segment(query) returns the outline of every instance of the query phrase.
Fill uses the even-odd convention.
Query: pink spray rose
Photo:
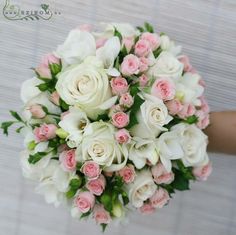
[[[151,51],[150,44],[147,40],[141,39],[140,40],[139,39],[135,45],[135,51],[134,51],[136,55],[140,57],[147,56],[150,52]]]
[[[134,37],[124,37],[122,42],[126,49],[128,53],[129,53],[131,49],[134,44]]]
[[[179,100],[175,99],[168,101],[165,103],[168,109],[170,114],[172,115],[176,115],[178,113],[182,110],[183,106]]]
[[[180,62],[184,64],[184,71],[186,72],[190,72],[192,69],[192,65],[190,64],[188,56],[184,55],[180,56],[179,55],[178,59]]]
[[[171,79],[166,78],[162,78],[160,79],[156,79],[156,80],[152,86],[151,90],[151,94],[163,100],[170,100],[174,98],[175,94],[175,85]]]
[[[143,87],[147,85],[148,81],[148,77],[144,74],[142,74],[139,78],[139,83],[141,87]]]
[[[151,170],[154,180],[157,184],[169,184],[174,181],[174,176],[173,172],[168,173],[162,163],[158,163],[158,164],[152,167]]]
[[[122,128],[128,125],[129,121],[129,115],[123,112],[118,112],[112,115],[112,123],[115,127],[120,128]]]
[[[112,78],[111,83],[110,81],[111,85],[113,94],[120,95],[126,93],[128,90],[128,83],[126,79],[122,77],[114,77],[116,78]]]
[[[149,215],[155,212],[155,209],[150,202],[148,203],[143,204],[143,206],[139,208],[139,210],[142,214],[147,215]]]
[[[101,172],[101,170],[99,166],[96,162],[92,161],[86,161],[83,165],[81,169],[81,170],[85,176],[86,176],[90,179],[97,179],[99,176]]]
[[[106,182],[105,177],[101,174],[97,179],[89,180],[86,185],[87,189],[92,193],[95,195],[100,196],[103,192],[105,188]]]
[[[93,213],[93,217],[98,224],[107,224],[111,222],[111,217],[108,211],[105,210],[103,205],[95,205]]]
[[[160,37],[156,34],[154,33],[146,32],[141,35],[141,39],[145,40],[149,42],[150,46],[153,51],[157,49],[160,45],[161,41],[160,42]]]
[[[59,159],[64,170],[67,171],[75,171],[76,167],[75,150],[76,149],[71,149],[67,151],[64,151],[59,155]]]
[[[193,174],[196,178],[197,180],[202,181],[206,181],[208,177],[209,177],[212,172],[212,165],[210,161],[207,165],[200,167],[194,167],[193,170]]]
[[[118,104],[117,105],[113,105],[110,109],[109,112],[108,116],[109,114],[109,118],[110,117],[114,114],[118,112],[123,112],[124,111],[124,107]]]
[[[36,127],[34,130],[34,134],[37,142],[41,142],[46,141],[50,139],[52,139],[56,137],[56,133],[55,133],[57,129],[57,126],[53,124],[43,124],[39,127]]]
[[[119,101],[119,104],[124,106],[125,107],[129,108],[130,107],[133,105],[134,101],[133,97],[128,93],[124,93],[126,94],[122,94]]]
[[[170,198],[168,193],[165,189],[161,188],[157,189],[155,193],[150,199],[150,201],[153,207],[156,208],[161,208],[165,205],[166,205]]]
[[[178,114],[179,117],[184,119],[185,118],[186,118],[195,114],[196,110],[195,106],[191,104],[186,103],[186,104],[183,105],[183,107]]]
[[[53,54],[49,54],[51,53],[47,54],[44,56],[43,57],[41,63],[41,65],[47,66],[48,68],[49,64],[58,64],[60,63],[60,59]]]
[[[59,106],[60,102],[59,104],[60,97],[57,91],[55,91],[51,94],[50,99],[50,101],[56,105]]]
[[[44,118],[46,115],[46,114],[41,105],[37,104],[33,104],[35,105],[31,105],[29,108],[30,113],[31,112],[33,118],[37,118],[40,119]]]
[[[39,75],[41,77],[51,79],[52,75],[51,76],[51,72],[49,68],[50,67],[41,64],[41,65],[38,66],[35,70]]]
[[[204,112],[201,110],[197,110],[195,114],[198,118],[197,126],[201,129],[205,129],[209,124],[210,123],[209,114]]]
[[[133,182],[136,174],[135,175],[135,170],[133,165],[129,164],[127,165],[121,169],[118,173],[122,178],[126,184]]]
[[[210,109],[206,100],[204,96],[202,96],[199,98],[201,102],[201,110],[206,113],[207,113],[211,110]]]
[[[140,62],[138,57],[132,54],[128,54],[130,55],[125,56],[122,63],[121,64],[121,73],[124,75],[129,76],[135,74],[137,74],[139,72],[139,68]]]
[[[76,198],[75,201],[75,203],[79,210],[83,213],[85,213],[89,211],[94,207],[95,201],[95,196],[90,192],[86,191],[84,192],[80,192]]]
[[[100,38],[96,40],[96,49],[100,48],[100,47],[104,46],[105,42],[106,44],[107,39],[105,38]]]
[[[131,137],[128,130],[124,129],[122,129],[118,130],[115,134],[115,137],[118,143],[122,144],[125,143],[129,143],[131,139]]]
[[[147,70],[149,65],[149,60],[146,58],[145,57],[141,57],[140,59],[139,57],[139,63],[140,61],[139,66],[139,71],[142,72],[143,72]]]

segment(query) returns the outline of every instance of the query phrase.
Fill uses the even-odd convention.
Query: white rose
[[[167,129],[163,127],[163,126],[167,124],[173,119],[168,113],[167,107],[165,105],[162,100],[154,96],[147,94],[143,94],[145,100],[144,103],[140,106],[140,110],[137,114],[137,118],[139,123],[132,128],[131,127],[131,132],[133,136],[138,136],[138,137],[150,139],[151,138],[155,138],[159,135],[161,131],[166,131]]]
[[[183,149],[182,149],[179,137],[177,132],[173,131],[168,131],[170,132],[166,132],[160,135],[156,142],[156,147],[160,157],[160,160],[168,172],[170,172],[172,167],[171,160],[174,160],[182,158],[184,155]]]
[[[179,139],[181,143],[184,154],[182,160],[185,166],[200,166],[204,164],[202,163],[207,163],[208,159],[206,152],[208,140],[208,137],[198,128],[194,125],[190,125],[185,123],[181,123],[174,126],[173,125],[172,130],[176,131],[178,134]]]
[[[181,50],[181,46],[176,46],[174,41],[170,40],[170,38],[166,35],[162,35],[160,38],[161,42],[161,46],[160,44],[162,50],[165,51],[166,51],[174,55],[175,56],[179,54],[180,54]]]
[[[159,158],[154,142],[151,140],[147,140],[136,137],[135,139],[135,136],[132,140],[131,144],[130,142],[129,153],[129,158],[134,164],[137,169],[139,169],[143,168],[146,164],[147,160],[153,165],[155,165],[157,162]]]
[[[185,73],[183,77],[180,78],[176,84],[176,94],[177,98],[181,100],[184,103],[190,103],[197,106],[201,105],[201,102],[199,98],[203,93],[204,89],[199,83],[199,82],[201,78],[199,74],[187,73]]]
[[[150,170],[142,170],[141,172],[137,173],[137,174],[134,181],[127,186],[129,199],[132,205],[137,208],[141,207],[145,201],[151,197],[155,192],[157,187],[154,182]]]
[[[104,166],[105,168],[104,170],[109,172],[113,171],[117,171],[124,167],[126,164],[128,156],[128,152],[126,146],[120,146],[115,139],[114,135],[115,131],[114,127],[111,124],[100,121],[101,122],[94,122],[90,124],[86,129],[84,133],[83,138],[81,145],[77,149],[77,155],[80,159],[77,160],[81,161],[85,161],[91,159],[100,165]]]
[[[92,119],[96,119],[99,114],[104,113],[104,110],[110,108],[116,101],[116,97],[112,97],[111,90],[108,77],[104,68],[102,62],[95,57],[88,57],[84,62],[76,66],[72,66],[63,72],[59,74],[57,83],[56,88],[60,96],[67,104],[72,105],[76,105],[80,107],[86,113],[88,117]]]
[[[171,53],[167,52],[162,52],[156,59],[156,60],[153,66],[149,69],[148,74],[156,78],[157,77],[169,77],[175,79],[179,78],[182,74],[183,70],[183,64],[178,61]]]
[[[95,39],[94,38],[92,34],[86,31],[80,31],[79,29],[75,29],[71,31],[70,32],[64,43],[61,45],[59,45],[55,53],[57,57],[58,55],[62,60],[63,65],[68,65],[77,63],[81,63],[86,57],[93,55],[95,55],[96,47]]]
[[[63,118],[58,124],[61,128],[69,134],[67,138],[66,138],[70,147],[73,148],[78,146],[82,139],[83,134],[84,130],[87,126],[89,123],[89,121],[85,112],[84,112],[80,109],[76,107],[70,107],[68,115],[67,113]]]

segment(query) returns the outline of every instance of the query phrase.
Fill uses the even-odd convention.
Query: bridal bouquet
[[[133,208],[144,214],[149,214],[166,205],[176,190],[188,190],[190,180],[206,180],[212,169],[206,151],[208,140],[202,130],[209,124],[209,109],[204,97],[204,81],[190,63],[186,55],[181,54],[181,49],[165,33],[155,34],[152,26],[147,23],[142,27],[135,28],[128,24],[113,23],[102,25],[104,30],[92,31],[90,26],[84,25],[71,31],[63,44],[59,45],[55,51],[44,56],[41,62],[34,70],[36,76],[22,83],[21,96],[24,103],[21,115],[14,111],[9,111],[15,120],[2,123],[1,127],[6,135],[9,127],[14,124],[20,124],[16,131],[24,135],[25,150],[21,154],[21,164],[24,176],[38,182],[36,191],[44,196],[47,202],[55,205],[66,204],[75,218],[92,218],[105,229],[111,221],[123,219]]]

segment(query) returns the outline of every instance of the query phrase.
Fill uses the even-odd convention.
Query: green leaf
[[[61,65],[60,64],[52,63],[53,64],[49,64],[49,69],[50,67],[51,74],[56,75],[61,71]]]
[[[3,135],[4,133],[7,137],[8,133],[8,128],[16,122],[14,121],[10,121],[6,122],[3,122],[1,125],[1,129],[3,129]]]
[[[121,194],[122,196],[123,204],[126,205],[129,203],[129,199],[126,191],[123,190]]]
[[[10,110],[10,114],[17,120],[20,122],[24,122],[23,121],[19,114],[15,111]]]
[[[69,106],[65,101],[60,98],[59,101],[60,106],[62,110],[62,111],[66,111],[69,110]]]
[[[82,183],[82,179],[80,178],[75,178],[71,180],[69,186],[74,189],[78,190],[80,187]]]
[[[121,42],[122,40],[122,36],[120,32],[115,28],[114,35],[115,36],[117,36]]]
[[[106,228],[108,224],[101,224],[102,230],[102,232],[105,232]]]
[[[147,31],[151,33],[155,32],[154,31],[153,27],[152,26],[152,25],[147,22],[146,23],[145,21],[144,26],[146,30]]]
[[[175,178],[171,185],[174,187],[172,188],[182,191],[191,189],[189,187],[189,180],[185,178],[184,174],[179,170],[175,168],[173,168],[173,171],[175,175]]]
[[[73,198],[75,196],[76,192],[74,189],[70,189],[70,190],[66,192],[66,197],[69,199]]]
[[[133,96],[138,95],[136,94],[140,91],[139,88],[139,83],[135,83],[135,84],[130,86],[130,92],[131,96]]]
[[[48,90],[48,86],[47,83],[43,83],[36,86],[36,88],[37,86],[39,90],[43,92]]]
[[[189,117],[184,121],[189,124],[193,124],[198,122],[198,117],[195,115],[193,115]]]
[[[154,52],[153,50],[153,54],[156,59],[159,55],[160,55],[162,51],[161,47],[158,47]]]
[[[16,133],[20,133],[21,131],[24,127],[25,126],[22,126],[16,129]]]
[[[162,32],[161,31],[160,36],[166,35],[164,32]]]
[[[102,114],[98,115],[98,116],[96,120],[97,121],[101,120],[106,121],[110,120],[109,119],[109,117],[107,113]]]
[[[143,27],[139,26],[136,27],[141,33],[145,31]]]
[[[88,217],[91,213],[91,211],[88,211],[88,212],[81,214],[80,219]]]
[[[28,161],[30,164],[34,164],[41,160],[41,159],[49,153],[46,152],[37,152],[36,154],[32,155],[29,156]]]
[[[111,195],[107,192],[104,192],[101,197],[100,200],[101,198],[101,203],[103,204],[105,209],[110,212],[112,211],[112,202],[111,204],[112,199]]]

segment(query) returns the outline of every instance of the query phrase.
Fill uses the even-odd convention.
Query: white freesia
[[[203,94],[204,90],[203,86],[200,85],[199,82],[201,78],[199,74],[187,73],[185,73],[178,81],[176,84],[176,94],[177,98],[181,100],[184,103],[190,103],[194,105],[199,106],[201,105],[201,101],[200,101],[199,97]]]
[[[147,94],[143,94],[145,100],[144,103],[140,106],[140,110],[137,114],[137,118],[139,123],[132,128],[131,127],[131,132],[133,136],[138,136],[138,137],[150,139],[151,138],[155,138],[159,135],[161,131],[166,131],[167,129],[163,126],[167,124],[173,119],[168,113],[167,107],[165,105],[162,100],[154,96]]]
[[[108,172],[117,171],[123,168],[126,164],[128,156],[128,151],[125,145],[120,146],[115,139],[114,135],[115,131],[114,127],[111,124],[100,121],[101,122],[94,122],[90,124],[85,130],[83,137],[82,143],[77,149],[76,154],[79,159],[76,160],[81,161],[85,161],[91,159],[100,165],[105,166],[104,170]]]
[[[161,43],[161,45],[160,45],[162,50],[165,51],[166,51],[174,55],[175,56],[179,54],[180,54],[181,50],[181,46],[176,46],[174,41],[170,40],[170,38],[166,35],[161,35],[160,39]]]
[[[63,117],[63,118],[58,124],[61,128],[69,134],[67,138],[68,143],[71,148],[77,147],[79,144],[81,142],[84,130],[89,123],[89,121],[85,112],[84,112],[80,109],[76,107],[70,107],[69,111],[70,112]]]
[[[131,144],[130,142],[129,153],[129,158],[134,164],[137,169],[141,169],[142,168],[146,165],[147,161],[147,160],[153,165],[155,165],[157,162],[159,158],[156,148],[155,144],[154,144],[153,140],[142,139],[137,137],[134,137],[132,140]]]
[[[185,123],[181,123],[172,127],[172,130],[176,131],[178,134],[179,139],[183,149],[184,153],[182,160],[185,166],[201,166],[207,163],[208,161],[208,157],[206,153],[207,145],[208,141],[208,137],[198,128],[194,124],[190,125]]]
[[[174,160],[179,159],[184,157],[184,153],[182,148],[178,133],[175,131],[171,131],[161,134],[160,136],[157,140],[156,143],[156,147],[158,151],[160,158],[160,160],[168,172],[171,172],[172,164],[171,165],[171,160]]]
[[[181,77],[183,70],[183,64],[172,55],[171,53],[167,52],[162,52],[156,59],[156,60],[153,66],[151,67],[150,68],[148,72],[149,76],[152,76],[156,78],[159,77],[168,77],[174,79]]]
[[[102,62],[95,57],[88,57],[84,62],[76,66],[72,66],[72,67],[59,74],[57,83],[56,88],[60,96],[67,104],[72,105],[76,105],[86,112],[87,116],[92,119],[96,119],[98,115],[104,113],[103,105],[106,101],[106,109],[114,105],[115,101],[112,96],[108,77],[104,68]]]
[[[55,53],[58,57],[62,59],[63,66],[64,65],[69,65],[73,64],[80,63],[87,57],[95,54],[96,49],[96,45],[95,40],[92,34],[86,31],[82,31],[78,29],[73,29],[75,30],[71,30],[68,36],[63,44],[58,46],[58,47]]]
[[[134,181],[131,183],[127,185],[127,187],[129,199],[132,205],[137,208],[141,207],[145,201],[151,197],[155,192],[157,187],[154,182],[150,170],[142,170],[141,172],[137,173],[137,174]]]

